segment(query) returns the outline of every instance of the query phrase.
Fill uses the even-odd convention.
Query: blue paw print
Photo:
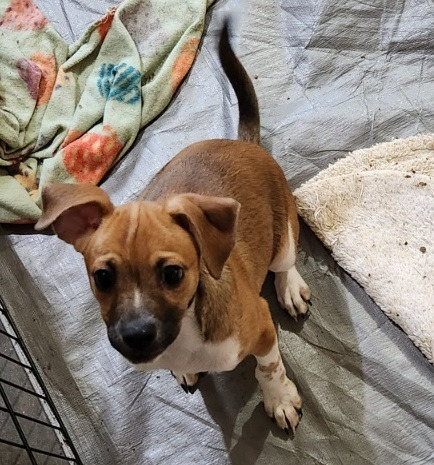
[[[105,97],[109,100],[115,100],[120,102],[124,102],[128,104],[135,104],[140,100],[141,94],[141,73],[132,66],[127,66],[124,62],[116,66],[113,64],[103,64],[100,69],[98,80],[98,89],[101,96]]]

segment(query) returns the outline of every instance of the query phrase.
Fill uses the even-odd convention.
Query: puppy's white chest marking
[[[213,372],[229,371],[235,368],[239,362],[239,355],[240,349],[239,344],[235,339],[231,337],[219,343],[214,343],[204,342],[200,334],[193,309],[190,308],[183,320],[180,332],[175,341],[160,355],[156,359],[149,363],[133,365],[138,370],[148,371],[158,369],[167,369],[173,371],[186,373]]]

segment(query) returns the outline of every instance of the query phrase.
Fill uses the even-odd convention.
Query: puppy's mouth
[[[122,354],[127,360],[133,364],[143,364],[150,363],[162,353],[163,353],[166,347],[157,349],[152,352],[135,352],[130,350],[124,351],[126,350],[119,349],[112,344],[112,346]]]
[[[124,337],[122,337],[118,324],[107,327],[108,338],[113,348],[115,349],[129,361],[134,364],[150,363],[165,351],[168,346],[172,344],[178,335],[181,325],[177,322],[162,323],[158,328],[154,339],[150,339],[138,340],[133,344]]]

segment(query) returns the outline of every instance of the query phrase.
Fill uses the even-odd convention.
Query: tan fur
[[[186,192],[233,198],[241,204],[237,233],[237,243],[232,255],[238,254],[244,263],[246,275],[259,293],[271,262],[283,242],[287,241],[287,222],[289,215],[289,208],[295,208],[295,204],[290,205],[289,198],[290,193],[282,170],[271,156],[258,145],[242,141],[218,140],[211,140],[193,144],[181,152],[155,176],[144,192],[143,198],[149,200],[161,200],[172,194]]]

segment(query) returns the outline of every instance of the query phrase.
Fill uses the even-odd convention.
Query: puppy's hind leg
[[[290,315],[296,320],[298,315],[306,314],[309,308],[311,294],[308,286],[298,272],[295,266],[293,266],[287,271],[275,273],[275,286],[278,300],[280,305],[287,310]]]
[[[286,238],[282,242],[281,249],[270,266],[270,271],[275,272],[275,286],[278,300],[280,305],[287,310],[290,315],[296,320],[299,314],[304,314],[308,311],[311,294],[308,286],[298,272],[295,266],[297,247],[296,239],[298,235],[298,223],[294,223],[297,230],[294,236],[292,225],[294,222],[293,217],[288,223],[288,233]]]

